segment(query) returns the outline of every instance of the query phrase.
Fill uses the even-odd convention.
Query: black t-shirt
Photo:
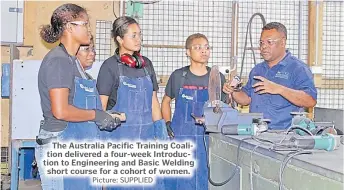
[[[166,95],[170,97],[172,99],[177,97],[175,96],[178,96],[180,88],[182,88],[182,85],[208,87],[209,81],[210,72],[211,68],[207,67],[208,72],[206,75],[200,76],[195,75],[190,71],[189,66],[188,66],[181,68],[174,71],[171,75],[166,86],[165,91]],[[225,78],[223,74],[221,73],[220,72],[221,78],[221,84],[223,88],[223,86],[225,82]],[[221,95],[221,100],[224,101],[226,100],[227,96],[223,91]],[[185,79],[184,80],[184,84],[180,84],[182,83],[183,73],[184,71],[188,71]]]
[[[73,98],[75,93],[74,82],[75,77],[81,77],[76,64],[76,56],[69,56],[67,52],[60,46],[57,46],[50,51],[44,58],[41,64],[38,74],[38,88],[41,100],[41,106],[44,118],[45,118],[45,123],[42,128],[48,131],[56,132],[64,130],[68,122],[62,120],[58,120],[53,116],[51,108],[51,101],[49,93],[49,89],[60,88],[68,88],[69,90],[68,102],[71,106],[73,103]]]
[[[117,99],[117,92],[119,85],[119,67],[121,67],[123,72],[122,74],[130,78],[141,77],[146,76],[146,73],[143,68],[132,68],[128,66],[121,63],[117,54],[116,54],[105,60],[100,69],[97,80],[97,88],[100,95],[104,95],[109,96],[107,107],[107,111],[111,109],[115,106]],[[158,85],[156,75],[152,63],[148,58],[143,56],[146,64],[145,68],[150,76],[153,83],[153,91],[158,91]]]

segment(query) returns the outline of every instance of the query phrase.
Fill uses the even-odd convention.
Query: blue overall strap
[[[184,67],[183,70],[181,82],[181,88],[185,87],[184,86],[185,80],[187,79],[187,75],[189,71],[190,66],[186,66],[188,67]],[[210,71],[210,67],[207,67],[207,71],[209,72]]]
[[[181,88],[183,88],[187,75],[187,74],[189,70],[189,65],[188,67],[184,67],[183,70],[181,82]]]
[[[202,115],[204,103],[208,100],[208,94],[207,89],[193,89],[181,88],[177,98],[176,96],[176,104],[174,113],[173,118],[171,124],[171,128],[174,130],[175,138],[174,140],[179,141],[190,140],[194,142],[197,147],[193,150],[194,154],[194,157],[197,161],[197,167],[194,172],[192,178],[183,178],[167,179],[165,182],[165,186],[170,187],[170,189],[179,190],[191,189],[204,190],[208,190],[208,178],[207,180],[208,173],[207,164],[206,153],[203,140],[204,128],[196,125],[194,120],[191,115],[192,113],[196,115]],[[206,135],[205,138],[206,144],[208,144],[208,138]]]
[[[75,62],[77,67],[77,68],[82,78],[88,80],[88,76],[87,76],[85,71],[83,69],[79,60],[77,58]]]
[[[118,75],[117,76],[118,80],[116,80],[115,88],[118,89],[120,81],[119,78],[121,76],[123,76],[123,71],[121,66],[123,65],[123,64],[119,62],[117,65],[117,69],[115,70],[119,71]],[[143,68],[145,75],[146,76],[150,76],[150,74],[148,70],[147,71],[146,67],[143,67]]]
[[[150,76],[150,75],[147,69],[145,68],[147,67],[143,67],[144,73],[145,71],[145,76]]]

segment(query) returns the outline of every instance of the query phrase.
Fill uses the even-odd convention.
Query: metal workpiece
[[[263,118],[263,114],[261,113],[241,113],[237,110],[230,107],[226,104],[222,102],[220,102],[220,106],[219,106],[221,111],[217,113],[215,112],[214,111],[214,107],[205,105],[204,108],[204,113],[205,119],[204,123],[207,129],[207,132],[221,133],[223,127],[226,126],[235,126],[233,127],[240,125],[244,126],[245,125],[249,125],[253,124],[254,120],[258,118],[258,120]]]
[[[320,150],[312,150],[310,154],[297,155],[290,160],[285,169],[282,180],[285,189],[302,190],[341,190],[344,188],[343,181],[343,145],[339,145],[338,148],[332,151]],[[233,189],[248,190],[254,189],[259,190],[276,190],[279,186],[279,182],[280,168],[283,160],[290,151],[274,151],[271,143],[264,143],[251,139],[241,143],[241,147],[239,153],[239,166],[240,170],[233,179],[227,184],[221,187],[215,187],[210,184],[210,189],[217,190]],[[220,181],[228,177],[237,163],[237,148],[241,140],[248,137],[244,135],[226,135],[211,133],[209,140],[209,150],[212,179],[215,181]],[[257,139],[264,139],[273,142],[278,143],[285,139],[290,139],[294,134],[289,135],[265,132],[259,135]]]
[[[227,135],[256,135],[259,133],[268,129],[267,120],[263,119],[263,113],[240,113],[235,107],[231,106],[221,101],[221,94],[222,90],[220,73],[217,65],[214,65],[211,69],[209,76],[208,92],[209,96],[209,100],[204,104],[203,108],[204,112],[203,116],[199,116],[191,115],[195,118],[195,122],[205,126],[206,132],[217,133],[221,133]]]

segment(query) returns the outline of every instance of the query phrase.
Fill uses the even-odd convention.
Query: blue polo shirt
[[[296,106],[280,95],[266,94],[261,94],[255,93],[252,85],[260,81],[253,78],[255,76],[261,76],[269,80],[292,89],[303,91],[317,100],[317,91],[314,84],[313,76],[308,66],[303,62],[295,57],[288,51],[286,51],[286,56],[276,65],[271,68],[270,69],[266,61],[258,64],[251,70],[247,84],[241,89],[251,98],[250,111],[252,113],[263,113],[264,117],[271,120],[269,124],[269,129],[274,129],[279,130],[288,128],[291,124],[292,116],[289,112],[302,111],[303,108]]]

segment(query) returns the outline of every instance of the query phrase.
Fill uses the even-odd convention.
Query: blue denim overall
[[[51,132],[41,129],[38,137],[44,139],[53,137],[57,137],[57,141],[84,141],[88,140],[93,141],[100,139],[100,131],[98,127],[94,122],[89,121],[87,122],[69,122],[64,130],[60,132]],[[75,93],[73,100],[73,106],[82,109],[89,109],[87,110],[96,109],[102,109],[100,98],[96,86],[96,81],[83,78],[75,77],[74,82]],[[43,170],[39,169],[40,174],[42,186],[43,190],[75,190],[79,189],[86,190],[98,190],[102,189],[101,186],[91,186],[91,181],[90,177],[84,177],[80,178],[72,177],[59,177],[49,178],[45,175]],[[43,158],[43,153],[44,149],[48,148],[50,143],[42,145],[36,145],[36,157],[39,168],[42,168],[40,160]],[[80,65],[77,65],[80,73]],[[81,76],[85,76],[85,73],[81,73]]]
[[[147,76],[131,78],[123,75],[123,67],[127,67],[121,63],[118,63],[119,73],[120,74],[119,79],[120,79],[119,86],[117,92],[117,98],[116,105],[111,109],[114,111],[124,113],[126,114],[126,121],[121,124],[117,129],[107,134],[104,140],[132,140],[130,141],[139,140],[154,140],[154,126],[152,118],[152,106],[153,84],[147,70],[143,68]],[[156,190],[164,190],[164,185],[161,179],[156,178],[156,186],[150,186],[106,186],[106,190],[119,190],[123,189],[128,190],[149,190],[147,189]]]
[[[126,114],[126,121],[121,124],[117,129],[108,134],[108,138],[115,140],[120,140],[124,139],[133,140],[144,140],[153,139],[154,130],[153,126],[152,113],[152,105],[153,85],[150,77],[144,67],[147,76],[131,78],[123,75],[123,67],[126,67],[122,63],[118,63],[119,73],[119,86],[117,92],[117,98],[116,105],[111,109],[114,111]]]
[[[176,104],[174,113],[171,124],[171,127],[174,132],[175,136],[175,140],[181,141],[182,140],[192,140],[196,146],[194,150],[194,159],[197,160],[197,168],[195,168],[192,178],[169,178],[165,179],[166,190],[204,190],[208,189],[208,170],[207,166],[206,153],[203,139],[204,129],[201,125],[196,125],[194,118],[191,116],[192,112],[195,116],[199,117],[203,115],[203,107],[205,103],[209,98],[207,89],[188,89],[184,87],[180,89],[178,96],[176,99]],[[208,135],[206,135],[206,142],[208,146]]]
[[[96,80],[90,80],[80,79],[75,78],[75,95],[73,103],[74,106],[81,109],[97,109],[101,110],[102,108],[100,99],[98,93],[96,89]],[[68,140],[74,140],[81,141],[79,140],[88,141],[95,141],[100,139],[100,131],[97,125],[93,122],[83,122],[73,123],[69,122],[67,127],[60,136],[61,141]],[[101,186],[95,187],[97,186],[91,186],[90,177],[76,178],[64,177],[64,190],[71,189],[69,190],[75,189],[94,190],[98,189],[102,189]]]

